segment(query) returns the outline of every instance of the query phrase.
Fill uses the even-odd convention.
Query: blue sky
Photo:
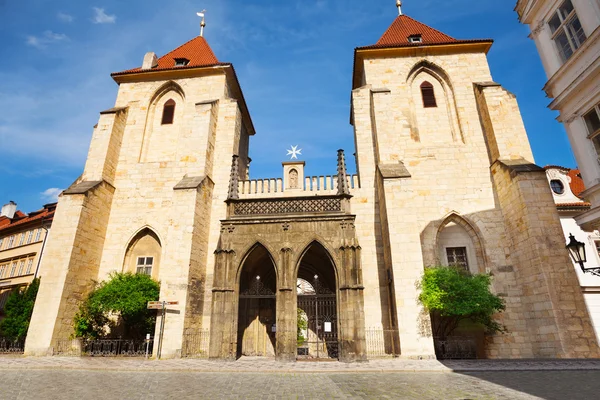
[[[0,132],[0,204],[14,199],[23,211],[29,212],[50,201],[80,175],[83,169],[93,127],[101,111],[114,105],[117,88],[109,73],[139,66],[146,51],[154,51],[160,56],[199,34],[197,11],[208,9],[205,36],[219,59],[235,65],[257,132],[251,140],[252,177],[279,177],[288,146],[299,145],[307,165],[306,174],[335,174],[336,149],[344,148],[350,156],[354,151],[353,132],[349,122],[349,106],[353,52],[354,47],[374,44],[398,14],[393,0],[278,0],[245,1],[237,0],[168,1],[149,0],[107,1],[38,0],[16,1],[0,0]],[[489,55],[492,74],[495,80],[517,95],[536,160],[539,165],[553,164],[574,167],[575,163],[563,128],[555,119],[557,115],[546,108],[549,100],[542,91],[546,78],[533,42],[527,36],[530,30],[518,22],[513,1],[483,0],[405,0],[403,10],[412,17],[457,38],[492,38],[496,41]]]

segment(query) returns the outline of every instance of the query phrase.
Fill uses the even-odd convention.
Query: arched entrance
[[[276,292],[277,282],[275,266],[269,253],[263,245],[256,245],[245,260],[240,273],[239,286],[238,326],[237,339],[237,357],[246,356],[275,356],[276,342]]]
[[[307,249],[301,258],[297,278],[297,358],[302,359],[335,359],[339,358],[337,290],[335,269],[330,256],[326,249],[317,242],[313,242]]]

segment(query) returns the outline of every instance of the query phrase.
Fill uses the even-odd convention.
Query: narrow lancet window
[[[433,85],[429,82],[425,81],[420,86],[424,108],[433,108],[437,106]]]
[[[175,106],[176,104],[174,100],[170,99],[164,105],[161,124],[164,125],[169,124],[173,124],[175,110]]]

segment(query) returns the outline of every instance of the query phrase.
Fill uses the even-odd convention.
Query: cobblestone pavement
[[[39,369],[35,370],[3,370],[0,385],[0,399],[163,399],[223,399],[227,398],[264,399],[410,399],[428,400],[449,399],[455,400],[480,399],[505,399],[509,400],[530,399],[570,400],[598,398],[600,388],[597,371],[506,371],[458,373],[429,372],[359,373],[260,373],[122,371],[53,370]]]
[[[234,362],[213,361],[204,359],[145,360],[141,358],[99,357],[42,357],[0,356],[0,369],[55,369],[141,371],[182,372],[187,371],[210,372],[280,372],[299,373],[322,372],[434,372],[503,371],[600,370],[600,359],[584,360],[453,360],[441,361],[435,360],[385,359],[374,359],[364,363],[313,362],[280,363],[272,359],[261,357],[244,357]]]

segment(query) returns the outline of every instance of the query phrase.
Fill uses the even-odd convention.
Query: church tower
[[[219,220],[225,216],[225,204],[233,154],[239,155],[238,161],[240,177],[247,173],[249,137],[255,133],[233,66],[218,60],[204,37],[199,36],[159,58],[153,53],[146,53],[141,67],[111,74],[119,86],[115,107],[101,113],[94,131],[84,172],[61,196],[53,229],[43,266],[45,273],[34,312],[27,341],[27,354],[46,354],[61,341],[67,340],[72,333],[72,321],[80,302],[91,289],[92,282],[105,280],[114,271],[147,273],[161,282],[160,298],[179,302],[178,313],[169,313],[165,321],[162,355],[173,357],[181,345],[183,331],[208,327],[210,312],[210,292],[205,294],[205,282],[212,282],[213,253],[218,238]]]
[[[495,358],[564,357],[588,357],[598,355],[598,349],[576,277],[565,249],[559,221],[543,170],[535,164],[515,96],[493,81],[486,56],[492,45],[492,40],[458,40],[400,13],[376,44],[355,49],[351,120],[354,127],[360,192],[354,192],[353,207],[358,231],[370,233],[360,237],[363,255],[374,254],[373,259],[363,259],[364,281],[389,287],[389,315],[380,312],[385,296],[365,286],[366,327],[382,322],[387,329],[398,329],[402,356],[425,357],[434,354],[429,316],[422,313],[415,284],[422,274],[424,266],[459,265],[473,273],[493,273],[493,290],[506,301],[506,311],[498,316],[509,332],[490,336],[464,329],[463,334],[478,336],[478,356]]]

